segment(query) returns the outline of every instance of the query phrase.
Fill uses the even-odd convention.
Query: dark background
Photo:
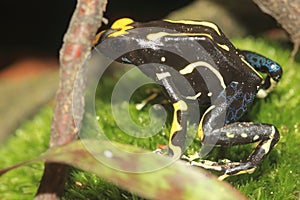
[[[0,69],[5,67],[15,60],[29,55],[48,56],[58,57],[58,51],[61,46],[63,35],[67,28],[71,16],[76,4],[75,0],[29,0],[25,1],[1,1],[0,4],[1,11],[0,18],[1,29],[0,34]],[[163,18],[169,13],[194,1],[191,0],[153,0],[149,1],[137,0],[110,0],[105,15],[111,22],[118,18],[126,16],[131,17],[139,21],[146,21]],[[229,9],[232,14],[239,16],[239,19],[244,21],[243,23],[251,23],[251,18],[255,25],[258,26],[257,20],[248,14],[249,9],[253,7],[253,3],[249,0],[243,0],[243,5],[244,9],[236,9],[235,4],[228,4],[227,1],[215,0]],[[265,27],[275,26],[276,23],[269,17],[269,23],[263,23],[259,30]],[[259,31],[255,28],[250,30]],[[255,8],[259,13],[259,9]]]
[[[25,1],[0,1],[0,7],[1,11],[0,18],[1,29],[0,34],[0,69],[6,66],[11,62],[16,59],[23,56],[27,56],[32,54],[37,55],[41,55],[57,56],[59,48],[60,48],[63,35],[67,28],[71,16],[76,4],[75,0],[29,0]],[[193,1],[183,0],[178,1],[170,0],[163,1],[155,0],[148,1],[136,0],[131,0],[127,1],[123,0],[113,0],[109,2],[105,16],[110,19],[110,21],[124,16],[128,16],[143,20],[148,20],[161,18],[171,11]]]

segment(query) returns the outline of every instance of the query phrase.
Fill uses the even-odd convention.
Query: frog
[[[240,121],[242,117],[251,106],[255,98],[265,98],[276,86],[282,76],[282,67],[276,62],[256,52],[236,48],[214,22],[195,20],[172,20],[166,19],[147,22],[137,22],[129,18],[121,18],[113,23],[110,28],[102,31],[96,36],[94,43],[97,50],[108,57],[113,57],[116,62],[131,64],[138,67],[142,72],[156,83],[162,87],[163,93],[173,108],[173,115],[167,151],[168,156],[186,160],[192,165],[197,166],[220,173],[219,179],[222,180],[229,176],[254,172],[278,142],[280,138],[279,130],[273,125],[267,123]],[[188,114],[193,110],[190,106],[196,105],[206,108],[199,117],[196,134],[203,146],[211,145],[228,147],[253,143],[258,143],[247,159],[238,162],[228,161],[223,163],[207,160],[201,160],[200,151],[193,155],[185,155],[186,146]],[[188,87],[182,86],[183,79],[188,83]]]

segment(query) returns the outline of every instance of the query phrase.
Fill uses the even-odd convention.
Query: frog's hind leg
[[[228,146],[248,144],[255,142],[259,142],[253,152],[246,161],[240,162],[230,162],[220,165],[214,162],[204,161],[199,161],[198,163],[192,162],[191,164],[223,173],[220,179],[226,178],[227,176],[253,172],[257,166],[257,165],[261,163],[265,157],[279,140],[279,133],[276,127],[269,124],[246,122],[238,122],[230,123],[232,119],[238,118],[241,116],[235,116],[242,106],[245,106],[242,110],[244,113],[247,109],[247,106],[251,101],[245,97],[245,90],[243,90],[243,85],[235,82],[226,87],[226,96],[222,95],[217,98],[213,105],[206,110],[200,121],[198,132],[199,137],[204,145],[213,145]],[[242,111],[239,115],[243,115]]]
[[[237,123],[230,124],[222,128],[218,134],[220,139],[216,143],[223,146],[229,146],[259,142],[255,149],[245,162],[231,162],[218,166],[222,168],[223,175],[219,179],[225,179],[227,176],[253,172],[256,168],[263,160],[266,156],[276,144],[279,140],[280,136],[278,131],[276,127],[272,125],[268,124],[257,123],[245,122],[235,122]]]
[[[231,175],[236,175],[246,173],[250,173],[254,171],[258,165],[262,162],[265,157],[271,150],[276,144],[279,140],[280,136],[278,131],[276,127],[272,125],[268,124],[245,122],[238,122],[224,126],[221,130],[216,130],[211,133],[209,137],[218,137],[218,139],[214,145],[228,146],[239,145],[251,143],[255,142],[259,142],[255,149],[246,161],[240,162],[233,162],[229,161],[224,164],[220,164],[207,160],[203,160],[191,161],[200,158],[196,156],[189,158],[191,162],[191,165],[201,167],[206,169],[213,170],[224,174],[218,178],[221,180]]]

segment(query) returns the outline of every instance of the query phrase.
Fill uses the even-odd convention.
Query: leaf
[[[112,143],[108,141],[100,140],[83,139],[69,143],[63,146],[57,147],[50,149],[36,159],[17,164],[4,169],[0,170],[0,175],[23,165],[42,160],[49,162],[62,163],[69,165],[94,173],[100,177],[112,182],[125,189],[144,197],[151,199],[243,199],[247,199],[231,186],[225,182],[218,181],[215,176],[209,174],[205,171],[201,169],[188,166],[182,161],[175,161],[169,158],[158,155],[127,145]]]

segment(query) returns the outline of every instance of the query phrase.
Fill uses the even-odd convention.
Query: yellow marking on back
[[[134,22],[132,19],[128,18],[122,18],[118,20],[113,23],[111,27],[113,29],[121,29]]]
[[[168,19],[164,20],[164,21],[172,23],[190,24],[191,25],[199,25],[207,27],[214,29],[217,33],[218,35],[222,35],[221,34],[220,30],[217,25],[211,22],[204,21],[200,21],[184,20],[166,20]]]
[[[173,152],[175,157],[180,156],[181,156],[182,152],[182,149],[179,147],[172,144],[172,141],[171,141],[174,134],[179,131],[182,130],[182,126],[179,124],[178,120],[177,111],[186,111],[188,108],[187,104],[182,100],[177,101],[179,102],[173,103],[174,113],[173,120],[170,132],[169,142],[169,146]]]
[[[208,112],[209,112],[216,107],[213,105],[211,106],[206,110],[201,119],[198,127],[198,137],[199,137],[201,141],[203,141],[204,135],[203,129],[202,125],[203,127],[203,122],[204,118]]]
[[[202,33],[176,33],[160,32],[156,32],[158,33],[153,33],[149,34],[146,36],[148,40],[153,41],[155,41],[161,39],[162,37],[169,36],[176,37],[180,36],[178,37],[185,36],[201,36],[211,38],[209,39],[213,40],[212,36],[210,34]]]
[[[235,134],[230,132],[227,132],[226,135],[226,137],[230,138],[234,138]]]
[[[249,136],[245,133],[241,133],[241,137],[243,138],[247,138]]]
[[[259,135],[256,135],[253,137],[253,141],[255,141],[259,139]]]
[[[243,58],[241,58],[242,62],[243,62],[251,69],[261,78],[264,78],[252,67],[254,66],[252,66]]]
[[[186,96],[186,99],[192,100],[196,100],[197,98],[201,96],[201,92],[199,92],[193,96]]]
[[[112,33],[107,36],[110,37],[116,37],[122,35],[128,34],[127,30],[129,30],[134,28],[135,27],[131,26],[128,25],[134,22],[132,19],[128,18],[123,18],[121,19],[120,19],[116,21],[112,24],[111,29],[117,30],[117,31]]]
[[[230,49],[227,45],[223,44],[224,45],[217,43],[218,46],[227,51],[231,50]]]
[[[203,61],[196,61],[198,62],[191,63],[179,71],[179,73],[183,75],[192,73],[195,68],[201,66],[207,67],[210,71],[212,71],[219,80],[221,85],[223,88],[224,90],[226,87],[223,77],[217,69],[216,69],[208,63]]]
[[[212,36],[210,34],[204,33],[174,33],[162,32],[158,32],[156,33],[152,33],[147,35],[146,38],[151,41],[155,41],[159,40],[163,37],[167,36],[174,37],[194,36],[206,37],[214,41]],[[217,45],[226,51],[229,51],[230,49],[227,45],[223,44],[216,43]]]

